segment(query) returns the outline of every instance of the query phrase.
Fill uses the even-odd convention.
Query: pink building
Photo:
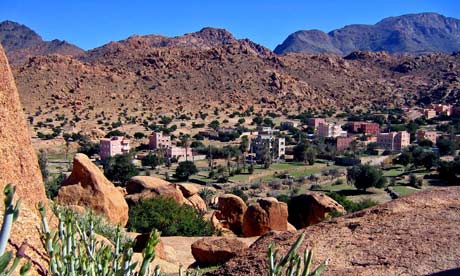
[[[164,133],[160,132],[154,132],[150,135],[149,140],[149,147],[152,149],[166,148],[170,148],[172,146],[171,141],[171,139],[169,135],[165,135]]]
[[[418,130],[416,134],[417,138],[418,143],[419,142],[423,140],[429,140],[434,144],[436,144],[437,140],[437,136],[438,136],[436,132],[434,131],[432,131]]]
[[[423,112],[424,116],[428,119],[434,118],[436,115],[436,111],[433,109],[424,109]]]
[[[315,131],[317,129],[320,123],[324,123],[325,125],[326,121],[324,118],[309,118],[307,122],[308,126],[312,127]]]
[[[410,134],[406,131],[399,131],[401,132],[380,133],[377,137],[377,144],[381,147],[387,150],[394,151],[400,151],[410,145]]]
[[[444,115],[449,116],[451,115],[452,107],[451,105],[437,104],[433,104],[433,107],[436,112],[438,115],[440,114]]]
[[[378,135],[380,131],[379,124],[375,123],[363,122],[351,122],[350,124],[351,130],[355,133],[362,133],[368,135]]]
[[[122,136],[114,136],[110,138],[104,138],[100,140],[100,155],[101,159],[106,159],[106,158],[121,154],[128,153],[130,149],[130,141],[126,139]]]
[[[181,157],[185,158],[186,154],[189,160],[191,160],[192,156],[193,156],[191,147],[190,149],[189,147],[186,152],[186,148],[182,147],[173,146],[166,149],[166,155],[170,158],[181,158]]]
[[[340,125],[323,123],[321,123],[318,125],[317,134],[318,136],[323,138],[332,137],[337,137],[342,136],[340,137],[345,137],[347,136],[347,132],[343,130],[342,129]]]
[[[353,137],[337,137],[336,140],[336,150],[338,151],[342,151],[350,147],[351,143],[356,139]]]

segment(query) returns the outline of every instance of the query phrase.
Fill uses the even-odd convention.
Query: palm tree
[[[180,140],[182,145],[185,149],[186,150],[186,154],[185,158],[187,162],[188,160],[188,149],[190,145],[190,136],[188,134],[184,134],[180,136]]]

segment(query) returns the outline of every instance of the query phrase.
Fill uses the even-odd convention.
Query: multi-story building
[[[355,139],[354,137],[337,137],[335,143],[336,151],[339,151],[337,152],[343,151],[350,147],[351,143],[356,140]]]
[[[437,132],[434,131],[418,130],[416,134],[417,140],[419,142],[422,140],[428,140],[432,142],[434,144],[436,144],[438,135],[437,136]]]
[[[377,137],[377,144],[381,147],[387,150],[394,151],[400,151],[410,145],[410,134],[406,131],[398,131],[400,132],[380,133]]]
[[[324,125],[326,122],[325,118],[309,118],[307,122],[308,126],[312,127],[315,131],[318,128],[319,124],[323,123]]]
[[[318,126],[317,133],[318,137],[324,138],[333,137],[337,137],[342,136],[340,137],[345,137],[347,136],[347,132],[342,129],[340,125],[323,123],[320,123]]]
[[[437,104],[433,104],[433,109],[437,112],[435,113],[439,115],[443,115],[450,116],[451,115],[452,107],[451,105]]]
[[[426,119],[430,119],[436,117],[436,110],[432,109],[425,109],[424,108],[423,113],[426,118]]]
[[[262,134],[258,133],[260,134],[251,140],[251,153],[255,153],[257,161],[263,159],[265,154],[270,154],[272,160],[278,160],[284,158],[286,149],[285,138],[276,137],[275,135],[271,134]]]
[[[165,134],[161,132],[154,132],[150,135],[149,140],[149,145],[150,149],[170,148],[172,145],[170,136]]]
[[[187,149],[183,147],[172,146],[167,148],[166,149],[166,156],[170,158],[177,158],[177,159],[186,157],[186,155],[189,160],[193,157],[192,149],[190,148]]]
[[[110,138],[104,138],[100,140],[100,156],[103,160],[109,157],[113,157],[113,156],[121,154],[128,153],[130,149],[130,141],[126,139],[122,136],[114,136]]]
[[[355,133],[362,133],[366,135],[378,135],[380,132],[380,128],[379,124],[375,123],[363,122],[351,122],[350,125],[350,130]]]

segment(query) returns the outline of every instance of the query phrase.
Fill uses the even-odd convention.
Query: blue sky
[[[367,0],[345,1],[335,0],[309,1],[305,0],[251,1],[234,0],[224,1],[218,0],[188,1],[124,0],[101,1],[95,0],[61,0],[57,1],[35,0],[0,0],[0,21],[11,20],[27,25],[47,40],[56,38],[66,40],[83,48],[88,49],[100,46],[110,41],[123,39],[133,34],[161,34],[169,36],[175,36],[197,31],[206,26],[225,28],[231,32],[238,38],[248,38],[271,49],[284,40],[290,33],[303,29],[319,29],[327,32],[351,24],[373,24],[386,17],[409,13],[428,12],[435,12],[452,17],[460,18],[460,5],[458,0]]]

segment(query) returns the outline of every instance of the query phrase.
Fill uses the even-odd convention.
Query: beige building
[[[340,125],[333,124],[329,123],[320,123],[318,126],[317,133],[318,137],[323,138],[334,137],[347,137],[347,131],[344,131]]]
[[[380,133],[377,137],[377,144],[381,147],[387,150],[394,151],[400,151],[410,145],[410,134],[406,131],[398,131],[400,132]]]

